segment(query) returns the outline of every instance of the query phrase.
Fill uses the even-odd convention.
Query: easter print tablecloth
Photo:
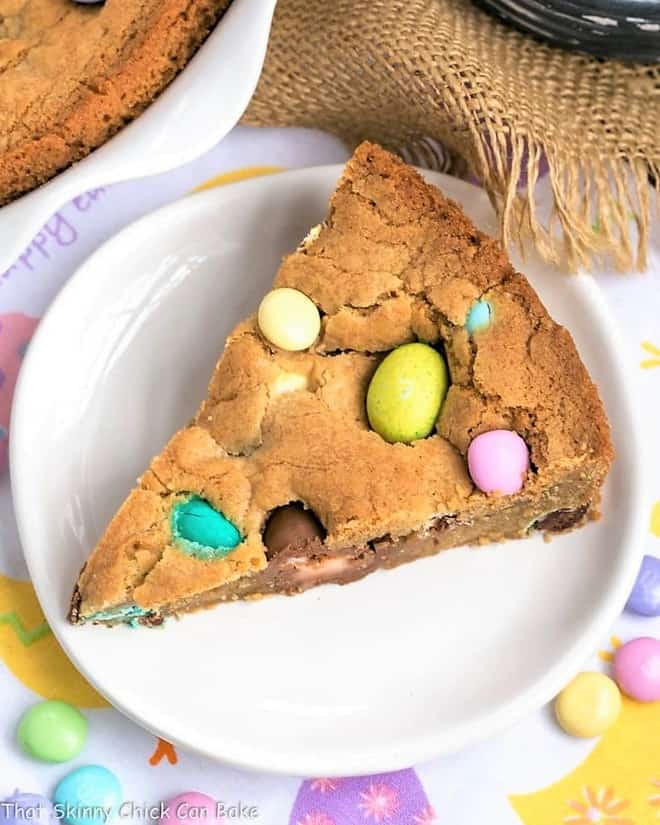
[[[158,802],[190,788],[202,791],[226,804],[226,822],[256,822],[265,825],[444,825],[587,825],[598,822],[614,825],[646,825],[660,820],[660,703],[641,705],[625,700],[619,720],[600,741],[578,741],[565,736],[556,727],[546,707],[500,735],[468,750],[396,773],[360,778],[285,778],[239,772],[159,741],[109,707],[68,662],[49,630],[29,582],[14,524],[7,466],[7,435],[12,392],[25,348],[46,307],[77,265],[97,246],[134,218],[197,189],[296,166],[341,162],[347,157],[346,149],[329,136],[300,130],[250,130],[239,127],[204,157],[180,169],[149,180],[128,183],[84,193],[55,213],[12,267],[0,275],[0,700],[0,800],[16,789],[49,795],[70,766],[43,765],[26,758],[15,745],[15,725],[22,711],[41,697],[64,699],[80,707],[90,720],[87,750],[72,764],[99,763],[116,772],[122,782],[127,803],[122,809],[122,822],[148,823]],[[644,552],[660,556],[660,338],[660,239],[656,230],[647,274],[622,277],[604,273],[599,282],[625,335],[627,367],[635,379],[636,403],[642,416],[647,457],[656,457],[648,498],[648,530]],[[614,647],[622,640],[641,635],[660,635],[660,619],[644,619],[625,614],[584,667],[607,669]]]

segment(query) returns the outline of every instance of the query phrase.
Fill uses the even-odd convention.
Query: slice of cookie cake
[[[554,531],[572,528],[597,515],[601,487],[613,455],[604,408],[568,332],[552,320],[525,278],[515,271],[498,243],[478,230],[459,207],[399,159],[375,145],[362,144],[350,160],[332,198],[328,216],[283,263],[257,314],[238,325],[230,336],[195,420],[176,434],[142,476],[96,545],[75,586],[70,612],[71,622],[160,624],[164,617],[220,601],[298,592],[326,582],[344,583],[451,547],[526,536],[533,530]]]

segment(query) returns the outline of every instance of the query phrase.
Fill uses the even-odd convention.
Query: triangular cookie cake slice
[[[283,263],[257,314],[235,327],[212,377],[207,396],[192,424],[177,432],[139,481],[105,531],[78,578],[70,610],[71,622],[161,624],[163,617],[217,602],[279,593],[292,594],[325,582],[345,583],[449,547],[525,536],[532,530],[555,531],[574,527],[597,514],[601,486],[612,459],[609,429],[598,394],[567,331],[552,320],[525,278],[514,270],[498,243],[479,232],[459,207],[399,159],[375,145],[362,144],[350,160],[332,198],[328,216]]]

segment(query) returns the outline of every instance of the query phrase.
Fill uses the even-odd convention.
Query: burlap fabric
[[[660,162],[660,65],[623,65],[549,47],[498,22],[468,0],[279,0],[262,77],[243,122],[254,125],[292,125],[317,127],[339,135],[351,146],[369,137],[423,165],[457,170],[466,165],[482,181],[498,210],[505,244],[531,236],[544,257],[575,267],[593,265],[599,256],[611,257],[618,268],[644,267],[650,222],[658,219],[658,189],[649,185],[649,175],[658,177]],[[546,162],[554,198],[552,215],[539,215],[533,195]]]

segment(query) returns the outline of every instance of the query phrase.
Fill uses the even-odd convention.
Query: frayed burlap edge
[[[497,22],[465,0],[279,0],[263,75],[243,122],[252,125],[294,125],[320,128],[340,136],[351,149],[363,139],[373,139],[418,165],[464,176],[469,169],[483,184],[499,216],[503,244],[521,246],[530,238],[544,258],[571,270],[604,262],[622,271],[645,268],[651,221],[657,220],[660,198],[660,67],[623,65],[548,47]],[[538,206],[538,184],[545,166],[552,194],[551,214],[542,214]]]
[[[512,130],[512,152],[500,145],[493,151],[492,141],[497,139],[490,130],[487,140],[481,136],[475,142],[477,159],[473,169],[488,193],[498,214],[502,242],[507,247],[514,243],[524,252],[524,241],[530,237],[543,258],[570,270],[589,268],[599,261],[606,262],[610,259],[618,271],[645,268],[651,221],[658,216],[659,192],[658,175],[660,167],[657,163],[636,158],[600,158],[568,157],[548,143],[544,144]],[[547,165],[547,174],[552,194],[552,210],[547,218],[541,218],[537,210],[537,190],[543,159]],[[519,188],[523,166],[527,172],[523,187]]]

